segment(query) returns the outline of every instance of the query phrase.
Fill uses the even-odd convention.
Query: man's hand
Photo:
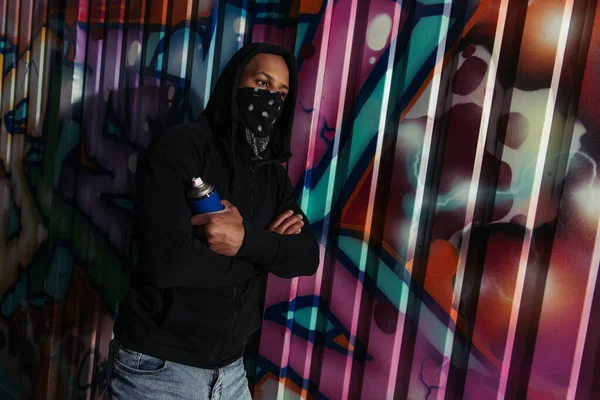
[[[277,217],[267,228],[267,230],[273,232],[286,235],[293,234],[299,234],[304,223],[300,214],[294,215],[293,210],[288,210]]]
[[[222,200],[224,207],[223,211],[214,213],[195,215],[191,218],[191,222],[194,227],[196,232],[200,231],[202,238],[213,252],[226,256],[235,256],[238,252],[244,240],[245,230],[243,224],[243,220],[237,208],[226,200]]]

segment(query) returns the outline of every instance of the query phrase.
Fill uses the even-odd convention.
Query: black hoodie
[[[314,274],[319,264],[319,250],[317,241],[310,230],[308,221],[293,199],[293,188],[283,164],[290,159],[290,143],[297,88],[297,72],[293,55],[283,48],[265,44],[250,44],[238,51],[223,70],[207,106],[198,121],[179,125],[164,132],[153,141],[140,159],[136,183],[136,224],[139,241],[139,263],[132,277],[129,293],[123,302],[115,327],[115,336],[125,347],[159,358],[183,364],[206,368],[221,367],[241,358],[248,337],[261,326],[261,283],[267,272],[286,278]],[[283,111],[269,145],[266,158],[258,163],[251,160],[251,149],[246,142],[237,108],[236,94],[241,73],[246,64],[258,53],[271,53],[281,55],[289,67],[290,84]],[[200,240],[194,237],[190,219],[192,215],[185,193],[196,175],[213,184],[221,196],[236,206],[244,219],[245,239],[236,257],[226,257],[213,252]],[[264,230],[274,218],[289,208],[304,216],[305,224],[300,235],[281,235]]]

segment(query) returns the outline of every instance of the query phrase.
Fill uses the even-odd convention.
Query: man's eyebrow
[[[259,71],[255,73],[258,75],[261,74],[265,76],[270,80],[274,82],[277,82],[277,80],[271,75],[263,71]],[[286,85],[281,85],[282,88],[288,90],[289,90],[289,87]]]

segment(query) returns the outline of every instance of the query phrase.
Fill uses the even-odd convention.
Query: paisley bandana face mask
[[[246,126],[245,131],[247,141],[253,150],[254,155],[253,159],[262,159],[261,155],[267,147],[270,140],[270,136],[274,129],[283,109],[283,95],[279,92],[256,88],[244,87],[237,90],[237,98],[240,114]]]

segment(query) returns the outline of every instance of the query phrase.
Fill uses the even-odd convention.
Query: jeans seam
[[[106,376],[107,380],[105,389],[102,398],[104,399],[108,398],[112,398],[112,390],[114,379],[115,372],[114,369],[114,359],[115,357],[114,352],[114,348],[111,349],[109,343],[109,356],[107,362],[108,369],[106,372]]]
[[[222,374],[221,375],[222,370],[221,369],[217,369],[215,370],[216,376],[215,384],[212,390],[211,396],[211,400],[220,400],[221,396],[221,392]]]

